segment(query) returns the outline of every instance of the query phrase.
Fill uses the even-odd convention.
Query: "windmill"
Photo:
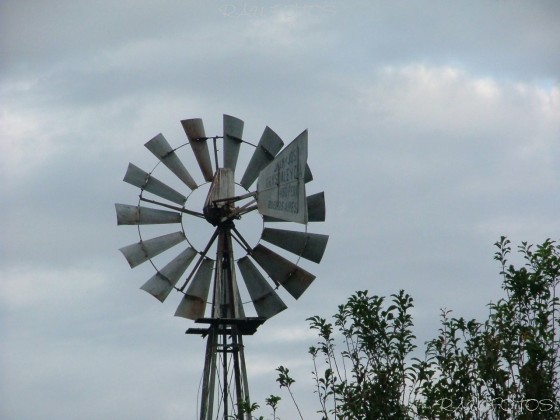
[[[159,161],[149,173],[130,162],[123,181],[141,189],[137,205],[115,204],[118,225],[137,225],[139,241],[119,249],[132,268],[150,260],[156,273],[140,287],[162,302],[175,290],[182,297],[174,315],[192,320],[202,326],[188,329],[185,333],[201,335],[207,340],[202,381],[199,420],[234,417],[242,420],[250,418],[234,408],[239,402],[250,400],[242,336],[254,334],[260,325],[287,307],[279,294],[280,287],[297,300],[316,277],[298,265],[300,257],[319,264],[327,245],[328,235],[307,232],[307,223],[325,221],[325,201],[323,192],[306,196],[306,184],[313,179],[307,163],[308,139],[306,129],[287,146],[274,131],[266,126],[256,146],[243,139],[244,121],[231,116],[223,115],[223,135],[207,137],[201,118],[180,121],[189,141],[174,149],[162,134],[156,135],[144,145]],[[261,215],[261,234],[255,245],[245,238],[236,226],[242,219],[256,213]],[[199,186],[178,155],[188,143],[205,181]],[[239,183],[234,180],[241,146],[250,146],[254,149]],[[201,244],[196,242],[192,236],[202,234],[189,230],[195,220],[211,228]],[[161,163],[168,169],[163,175],[173,178],[180,188],[175,188],[152,175]],[[257,316],[246,316],[244,304],[253,304]],[[203,202],[197,203],[191,198],[201,189],[205,195]],[[180,251],[161,263],[161,258],[177,246]],[[238,274],[243,278],[245,289],[239,289]],[[295,263],[285,256],[285,252],[298,258]],[[165,230],[154,235],[153,227]],[[291,229],[285,229],[282,222],[291,224]],[[209,145],[214,153],[212,162]]]

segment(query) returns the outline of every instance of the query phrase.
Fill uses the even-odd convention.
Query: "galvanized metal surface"
[[[209,182],[212,181],[213,174],[208,145],[203,123],[202,119],[198,118],[190,119],[182,120],[181,123],[190,143],[192,149],[203,175],[204,179]]]
[[[194,258],[198,254],[191,246],[183,251],[147,281],[141,288],[143,290],[149,293],[162,302],[166,299],[169,294]]]
[[[164,136],[160,133],[145,144],[145,147],[149,150],[168,168],[186,185],[192,190],[198,188],[197,184],[194,180],[177,155],[167,141]]]
[[[183,317],[188,319],[195,320],[199,318],[203,318],[206,306],[214,265],[214,260],[207,258],[205,258],[198,269],[176,311],[175,316]]]
[[[186,200],[185,196],[134,165],[130,164],[124,181],[165,199],[160,201],[152,200],[148,194],[141,195],[140,200],[158,208],[115,204],[118,225],[131,225],[181,223],[182,215],[202,217],[216,226],[214,235],[193,266],[191,264],[198,254],[192,247],[187,248],[150,278],[141,288],[163,302],[174,288],[185,294],[174,315],[195,320],[204,318],[210,287],[214,285],[210,318],[224,322],[219,325],[212,324],[205,334],[208,338],[201,396],[200,419],[209,420],[221,415],[228,418],[234,400],[243,400],[249,397],[242,337],[243,331],[241,322],[247,321],[237,284],[232,242],[232,234],[249,254],[237,261],[237,267],[243,278],[252,301],[261,322],[286,309],[285,304],[274,289],[270,279],[278,286],[282,285],[295,299],[299,298],[316,277],[282,256],[260,244],[252,249],[230,222],[233,218],[242,217],[256,206],[266,221],[279,221],[303,223],[325,220],[325,204],[323,192],[305,197],[305,184],[312,180],[313,176],[307,162],[307,131],[303,132],[282,151],[283,141],[267,126],[239,183],[248,190],[258,178],[257,191],[235,197],[234,173],[238,160],[244,125],[243,120],[227,115],[223,115],[223,162],[220,166],[217,143],[219,136],[207,138],[201,118],[180,121],[205,180],[212,183],[201,213],[163,202],[167,200],[183,206]],[[261,239],[318,264],[324,253],[329,236],[266,227]],[[136,242],[120,249],[130,265],[134,267],[186,240],[182,231]],[[197,189],[197,184],[162,134],[158,134],[144,145],[152,153],[191,190]],[[213,172],[208,143],[209,138],[214,140],[214,158],[218,168]],[[205,255],[217,239],[216,263]],[[234,202],[255,196],[256,202],[243,203],[236,211]],[[220,404],[215,405],[215,390],[219,391]],[[249,416],[237,413],[237,419],[248,420]],[[175,287],[182,277],[184,281],[182,288]],[[188,277],[183,275],[191,265]],[[222,354],[222,358],[219,362],[216,354]],[[264,272],[271,278],[266,280]]]
[[[202,391],[201,395],[200,420],[213,420],[213,409],[216,375],[216,364],[218,345],[218,328],[210,328],[207,340],[205,355],[205,364],[203,376]]]
[[[130,162],[127,171],[123,180],[137,187],[150,192],[158,196],[166,199],[178,204],[183,205],[187,198],[182,194],[173,189]]]
[[[237,306],[237,316],[242,319],[245,319],[246,317],[243,304],[237,283],[235,281],[234,285],[235,303]]]
[[[319,263],[322,258],[327,245],[328,235],[292,231],[279,229],[265,228],[262,234],[263,240],[280,247],[290,252],[314,262]]]
[[[259,327],[267,320],[262,317],[247,317],[243,319],[235,318],[199,318],[195,320],[195,323],[200,324],[208,324],[211,326],[219,326],[218,332],[227,332],[228,326],[234,325],[241,335],[254,335]],[[184,333],[206,336],[209,332],[211,328],[190,328]]]
[[[321,222],[325,221],[325,205],[324,192],[319,193],[307,196],[306,199],[308,215],[308,222]],[[268,216],[263,216],[263,220],[266,222],[284,222],[286,221]]]
[[[224,114],[223,117],[223,168],[229,168],[233,171],[235,171],[242,139],[244,125],[243,121],[235,117]]]
[[[240,182],[240,183],[247,191],[257,178],[261,170],[265,168],[274,158],[281,149],[284,144],[280,137],[270,128],[266,127],[252,156],[250,161]]]
[[[324,192],[320,192],[307,197],[308,221],[313,222],[324,222],[326,217],[326,210]]]
[[[129,245],[119,249],[123,254],[127,260],[131,268],[135,267],[151,258],[155,257],[164,251],[172,247],[185,240],[184,232],[181,231],[164,235],[154,238],[141,241],[137,243]]]
[[[260,172],[257,184],[257,193],[258,211],[263,215],[287,221],[302,223],[307,223],[307,209],[305,191],[305,169],[307,158],[307,129],[278,154],[271,163]]]
[[[138,206],[119,204],[115,204],[117,216],[117,225],[133,225],[156,224],[160,224],[181,223],[181,213]]]
[[[288,260],[260,244],[259,244],[251,251],[251,257],[261,266],[274,282],[283,286],[294,298],[298,299],[309,286],[315,278],[315,276]]]
[[[270,318],[288,307],[285,304],[257,268],[246,255],[237,262],[239,268],[256,311],[259,317]]]
[[[306,162],[305,168],[304,181],[306,184],[312,181],[313,180],[313,176],[310,168],[308,164]]]
[[[222,323],[213,323],[209,331],[202,389],[200,419],[209,420],[213,419],[214,393],[217,378],[219,374],[222,379],[217,381],[220,388],[220,401],[217,405],[223,416],[215,417],[226,419],[230,418],[228,412],[228,401],[244,401],[249,398],[243,353],[244,349],[241,335],[236,323],[227,322]],[[239,294],[236,284],[231,233],[231,228],[226,225],[216,228],[219,233],[217,242],[216,261],[211,317],[220,321],[227,319],[243,320],[244,316],[240,303]],[[217,368],[216,357],[217,353],[221,353],[221,373]],[[250,420],[246,414],[237,413],[235,419]]]
[[[203,212],[206,218],[211,224],[216,225],[228,217],[233,210],[233,203],[228,201],[222,201],[225,199],[233,197],[235,193],[234,174],[232,169],[228,168],[219,168],[215,174],[204,205]]]

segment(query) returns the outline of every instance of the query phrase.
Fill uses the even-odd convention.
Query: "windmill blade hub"
[[[203,210],[206,220],[213,225],[216,226],[229,220],[235,210],[232,202],[226,199],[234,196],[235,187],[233,170],[229,168],[221,168],[216,171],[206,199]]]

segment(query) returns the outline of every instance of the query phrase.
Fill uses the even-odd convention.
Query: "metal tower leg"
[[[203,335],[207,335],[207,341],[200,411],[200,420],[231,419],[234,412],[236,420],[250,420],[250,413],[241,413],[238,407],[238,403],[248,401],[249,393],[242,335],[255,333],[256,328],[265,320],[260,318],[246,318],[238,300],[239,294],[237,288],[233,263],[232,241],[229,228],[225,228],[220,231],[218,241],[217,260],[214,285],[212,317],[196,320],[202,322],[211,324],[207,330],[202,330]],[[221,376],[221,386],[219,399],[215,399],[216,381]],[[221,367],[218,366],[217,357],[220,353],[222,357]],[[197,329],[190,333],[202,332]]]
[[[208,334],[205,358],[205,364],[204,368],[202,389],[200,413],[200,420],[204,420],[211,419],[213,414],[213,407],[215,383],[216,359],[216,352],[215,350],[217,346],[216,335],[216,328],[211,327]]]

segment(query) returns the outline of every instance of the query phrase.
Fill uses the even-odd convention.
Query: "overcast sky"
[[[368,289],[372,294],[389,295],[403,288],[415,298],[414,313],[419,346],[437,333],[439,308],[451,308],[457,316],[485,318],[488,302],[502,297],[493,243],[506,234],[516,244],[560,237],[560,3],[556,0],[281,1],[277,0],[151,1],[1,0],[0,5],[0,317],[0,418],[5,419],[196,419],[197,394],[203,366],[204,340],[183,333],[193,322],[173,316],[179,297],[176,293],[163,304],[138,288],[154,273],[149,263],[131,270],[117,248],[137,241],[136,228],[116,225],[114,202],[136,204],[138,190],[121,181],[129,161],[149,170],[158,162],[143,144],[161,131],[174,147],[186,142],[180,119],[203,117],[208,135],[221,135],[223,113],[245,120],[245,139],[256,143],[267,124],[287,143],[307,128],[309,132],[309,162],[314,176],[307,193],[326,191],[327,222],[309,225],[309,231],[331,235],[322,264],[303,263],[318,278],[298,301],[282,293],[288,309],[263,325],[245,344],[253,400],[264,406],[264,398],[272,393],[283,397],[279,414],[282,419],[294,418],[288,395],[276,386],[274,368],[284,364],[293,372],[305,418],[318,418],[307,348],[315,342],[304,319],[315,314],[328,316],[356,290]],[[189,167],[200,184],[202,177],[196,165]]]

